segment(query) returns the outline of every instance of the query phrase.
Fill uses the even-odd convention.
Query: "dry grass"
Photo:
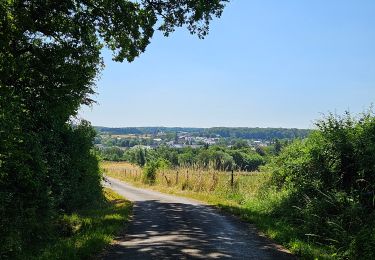
[[[140,167],[127,163],[102,162],[101,167],[106,175],[112,177],[125,181],[139,187],[144,187],[162,192],[196,199],[218,207],[223,210],[229,212],[238,216],[245,221],[255,224],[264,234],[280,243],[303,259],[330,259],[327,249],[323,246],[316,246],[302,239],[298,234],[298,227],[292,225],[283,218],[275,218],[272,212],[275,207],[279,207],[284,198],[287,194],[266,187],[265,185],[270,178],[270,174],[259,172],[249,172],[251,173],[237,172],[233,172],[233,186],[231,180],[231,173],[211,170],[206,170],[195,168],[182,168],[171,170],[159,170],[156,175],[156,182],[152,185],[146,184],[142,182],[142,170]]]
[[[156,176],[156,180],[152,188],[170,193],[190,196],[188,197],[202,198],[206,201],[208,200],[216,202],[218,198],[228,200],[240,204],[256,196],[259,190],[268,179],[268,175],[264,173],[254,172],[233,172],[233,182],[231,172],[216,171],[211,169],[205,169],[181,167],[176,169],[158,170]],[[125,181],[130,182],[138,186],[142,186],[142,169],[135,165],[124,162],[102,162],[101,166],[105,174],[112,177]]]

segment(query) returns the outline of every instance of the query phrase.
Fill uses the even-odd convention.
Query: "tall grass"
[[[229,200],[243,205],[248,199],[255,198],[262,186],[266,183],[269,178],[268,174],[257,172],[244,172],[238,171],[230,172],[218,171],[211,169],[204,169],[197,167],[181,167],[174,169],[158,169],[152,187],[174,193],[183,194],[195,194],[197,198],[206,195],[212,198],[220,198]],[[142,183],[143,169],[137,166],[124,162],[102,162],[101,166],[106,175],[139,185]]]
[[[68,260],[81,259],[91,259],[107,245],[111,243],[115,235],[124,228],[124,224],[129,218],[132,206],[130,202],[111,190],[106,188],[104,191],[105,200],[101,203],[90,205],[78,212],[63,215],[59,220],[57,224],[59,231],[59,237],[53,239],[38,255],[25,255],[22,259],[64,259]]]
[[[317,245],[311,242],[306,234],[299,228],[299,224],[290,222],[285,216],[290,215],[296,205],[291,205],[285,204],[286,198],[290,195],[285,191],[281,191],[269,185],[270,174],[265,172],[248,172],[234,171],[232,180],[232,172],[217,171],[212,169],[202,169],[198,167],[182,167],[175,169],[159,169],[156,174],[155,182],[151,185],[148,183],[143,182],[143,169],[135,165],[123,162],[102,162],[101,165],[105,175],[119,179],[138,186],[145,187],[172,194],[189,197],[203,201],[238,216],[245,221],[255,224],[259,229],[262,232],[287,248],[292,252],[298,255],[303,259],[329,259],[334,258],[334,251],[324,245]]]

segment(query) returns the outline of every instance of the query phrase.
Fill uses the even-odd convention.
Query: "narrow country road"
[[[106,185],[128,199],[134,202],[134,216],[126,231],[125,236],[118,239],[115,244],[111,246],[105,254],[103,259],[222,259],[296,259],[290,253],[258,234],[255,228],[242,222],[231,216],[223,214],[209,206],[194,200],[178,197],[144,189],[136,188],[130,185],[112,178],[106,177],[109,181]]]

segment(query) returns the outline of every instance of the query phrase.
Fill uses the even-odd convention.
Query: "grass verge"
[[[65,259],[69,260],[80,259],[92,259],[94,255],[101,251],[112,242],[114,237],[123,229],[126,222],[129,218],[132,208],[131,202],[125,199],[110,189],[104,188],[105,201],[97,205],[93,205],[69,215],[63,215],[60,219],[58,224],[60,237],[55,240],[38,256],[34,259]]]
[[[257,185],[251,185],[251,182],[247,183],[248,192],[247,196],[240,194],[234,190],[220,189],[211,192],[207,191],[196,191],[188,189],[183,189],[179,186],[174,185],[168,186],[164,183],[156,181],[153,185],[143,183],[140,178],[136,178],[122,172],[107,170],[106,175],[132,184],[137,187],[142,187],[166,193],[196,199],[218,208],[224,211],[240,217],[244,221],[252,223],[264,234],[278,243],[290,250],[293,254],[297,255],[302,259],[334,259],[334,252],[328,247],[324,245],[317,245],[306,240],[306,235],[301,232],[296,224],[284,218],[285,214],[289,207],[281,204],[286,194],[269,189],[265,195],[258,196],[258,190],[262,187],[261,183]],[[259,176],[255,176],[254,182],[265,182],[266,178]],[[277,212],[281,210],[285,211],[278,215]],[[278,209],[275,214],[275,208]]]

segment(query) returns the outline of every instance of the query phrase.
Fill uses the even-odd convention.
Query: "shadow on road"
[[[216,210],[206,206],[177,203],[168,203],[155,200],[148,200],[135,202],[134,209],[134,219],[129,225],[125,237],[118,238],[118,243],[112,245],[103,259],[292,259],[293,257],[287,252],[283,252],[267,239],[259,236],[255,230],[248,230],[252,228],[228,216],[217,214]]]

